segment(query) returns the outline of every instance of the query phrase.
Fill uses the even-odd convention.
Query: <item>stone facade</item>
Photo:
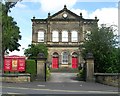
[[[97,73],[93,74],[95,75],[95,81],[100,83],[108,85],[113,86],[119,87],[120,86],[119,81],[120,83],[120,78],[119,73]]]
[[[5,82],[10,82],[19,83],[30,82],[30,80],[31,82],[30,77],[31,79],[30,74],[5,74],[0,77],[0,81]]]
[[[54,60],[57,60],[58,64],[58,67],[66,65],[67,66],[68,64],[71,68],[72,67],[74,66],[72,65],[75,61],[77,64],[78,65],[82,60],[82,59],[80,51],[81,50],[79,47],[82,43],[86,37],[86,33],[91,31],[91,27],[93,24],[97,24],[98,20],[96,16],[95,19],[85,19],[82,17],[82,13],[80,13],[80,16],[74,13],[69,10],[68,10],[66,6],[64,6],[64,8],[58,12],[52,15],[51,16],[49,12],[48,14],[48,18],[44,19],[36,19],[34,16],[32,20],[31,18],[32,24],[32,44],[37,44],[42,42],[47,45],[48,49],[49,56],[48,57],[48,61],[52,64],[57,61]],[[75,69],[77,67],[76,65]],[[56,59],[54,58],[58,58]],[[74,57],[74,61],[73,59]]]

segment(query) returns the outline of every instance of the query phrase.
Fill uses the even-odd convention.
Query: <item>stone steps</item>
[[[72,73],[77,73],[78,72],[78,68],[75,69],[67,67],[62,67],[64,68],[60,67],[62,68],[54,68],[56,69],[51,68],[50,71],[53,72],[66,72],[69,73],[67,72]]]

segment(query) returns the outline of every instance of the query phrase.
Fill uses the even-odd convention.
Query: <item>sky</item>
[[[94,19],[96,15],[99,20],[98,24],[100,25],[101,24],[113,25],[118,25],[118,4],[117,0],[116,0],[109,2],[109,0],[106,2],[103,0],[103,2],[98,0],[99,2],[88,2],[91,0],[83,0],[87,2],[85,2],[78,0],[31,0],[27,1],[23,0],[22,1],[17,3],[15,7],[11,9],[11,13],[9,13],[10,17],[11,15],[17,23],[17,24],[20,28],[20,35],[22,35],[22,39],[18,42],[21,44],[21,47],[19,47],[20,51],[19,52],[17,51],[10,52],[9,55],[16,55],[23,56],[24,54],[24,49],[28,48],[28,45],[31,44],[32,38],[32,24],[31,20],[35,15],[35,18],[39,19],[43,19],[47,18],[49,11],[51,14],[52,15],[61,10],[65,7],[63,6],[66,5],[68,9],[75,13],[79,15],[82,11],[83,18],[88,19]],[[116,34],[118,34],[117,31]]]

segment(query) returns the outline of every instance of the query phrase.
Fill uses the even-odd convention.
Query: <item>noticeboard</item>
[[[5,56],[4,59],[4,71],[25,71],[25,57],[23,56]]]

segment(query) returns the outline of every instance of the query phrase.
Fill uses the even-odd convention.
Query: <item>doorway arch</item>
[[[59,62],[59,54],[56,52],[54,52],[52,56],[52,68],[58,68]]]
[[[72,55],[72,68],[78,68],[78,54],[75,52],[73,52]]]

